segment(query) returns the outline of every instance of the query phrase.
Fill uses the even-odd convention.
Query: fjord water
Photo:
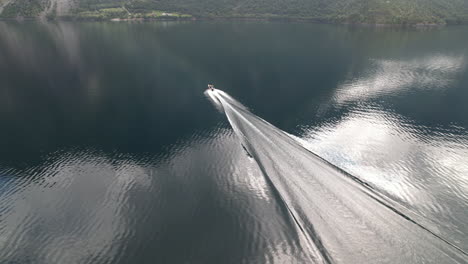
[[[19,23],[1,22],[0,31],[0,263],[310,263],[312,251],[330,262],[347,263],[362,261],[373,263],[467,262],[468,238],[468,73],[468,27],[452,27],[429,29],[361,28],[300,23],[239,22],[137,23]],[[272,137],[282,130],[298,138],[297,142],[362,182],[404,216],[370,203],[348,178],[326,178],[327,171],[299,151],[285,146],[289,139]],[[202,92],[210,81],[247,106],[250,112],[230,112],[250,134],[244,141],[233,131],[225,115],[217,110]],[[316,177],[325,179],[324,186],[343,190],[333,193],[317,185],[305,188]],[[288,208],[298,208],[294,213],[307,232],[301,233]],[[265,174],[265,161],[273,161],[267,169],[276,168],[277,175]],[[277,127],[258,121],[258,116]],[[225,101],[235,110],[241,106]]]

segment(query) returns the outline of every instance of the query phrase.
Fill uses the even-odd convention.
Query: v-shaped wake
[[[222,91],[215,89],[207,93],[219,110],[225,113],[232,127],[246,149],[255,160],[265,177],[278,203],[283,210],[283,216],[290,225],[290,233],[296,237],[298,246],[297,255],[308,262],[319,263],[468,263],[467,254],[459,248],[426,226],[424,220],[380,193],[359,179],[339,169],[308,150],[286,133],[253,114],[244,106]]]

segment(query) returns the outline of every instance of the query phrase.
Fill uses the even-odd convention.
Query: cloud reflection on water
[[[440,226],[449,236],[459,241],[459,246],[465,247],[467,225],[464,211],[468,206],[468,151],[466,147],[468,143],[468,130],[455,126],[441,129],[444,133],[426,134],[431,129],[416,124],[411,120],[395,113],[390,112],[378,106],[366,104],[354,108],[350,113],[338,120],[330,122],[322,126],[305,131],[301,141],[309,149],[338,166],[370,183],[377,188],[384,191],[407,207],[436,222],[436,226]]]
[[[346,109],[344,114],[338,118],[332,118],[318,126],[303,129],[303,134],[299,140],[309,149],[341,168],[365,180],[386,193],[406,207],[432,222],[431,225],[447,237],[456,241],[457,245],[466,250],[468,225],[466,221],[466,209],[468,205],[468,130],[462,125],[457,124],[457,120],[441,124],[436,123],[438,119],[430,116],[435,106],[424,105],[425,110],[418,109],[417,100],[404,98],[410,95],[422,97],[435,92],[440,96],[444,93],[449,93],[466,69],[466,62],[464,54],[457,55],[440,53],[407,60],[389,59],[373,59],[358,73],[351,71],[334,93],[330,101],[323,105],[318,114],[323,115],[334,109]],[[420,120],[413,119],[415,111],[420,111],[430,125],[426,125]],[[395,110],[395,104],[405,105],[407,111],[401,112]],[[414,104],[414,109],[407,107]]]
[[[380,59],[372,60],[366,72],[356,79],[353,78],[340,85],[333,98],[334,103],[341,104],[351,101],[360,101],[381,96],[392,96],[406,92],[414,92],[414,88],[433,90],[444,90],[450,83],[454,81],[454,75],[462,71],[466,64],[464,56],[452,56],[439,54],[407,61],[403,60],[390,60]]]

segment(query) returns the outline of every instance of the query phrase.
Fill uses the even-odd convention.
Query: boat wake
[[[248,154],[255,160],[267,181],[281,212],[296,243],[295,257],[310,263],[468,263],[468,254],[439,234],[436,226],[426,219],[413,213],[358,178],[341,170],[305,148],[291,136],[250,112],[247,108],[224,92],[215,89],[205,92],[218,109],[224,113]]]

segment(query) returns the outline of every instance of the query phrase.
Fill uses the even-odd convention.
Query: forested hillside
[[[144,18],[165,19],[196,18],[273,18],[307,19],[320,22],[345,23],[394,24],[455,24],[468,22],[468,0],[130,0],[126,1],[116,0],[0,0],[0,11],[4,9],[0,16],[12,18],[19,17],[40,17],[52,19],[59,18],[88,19],[109,19],[116,18],[127,19]]]

